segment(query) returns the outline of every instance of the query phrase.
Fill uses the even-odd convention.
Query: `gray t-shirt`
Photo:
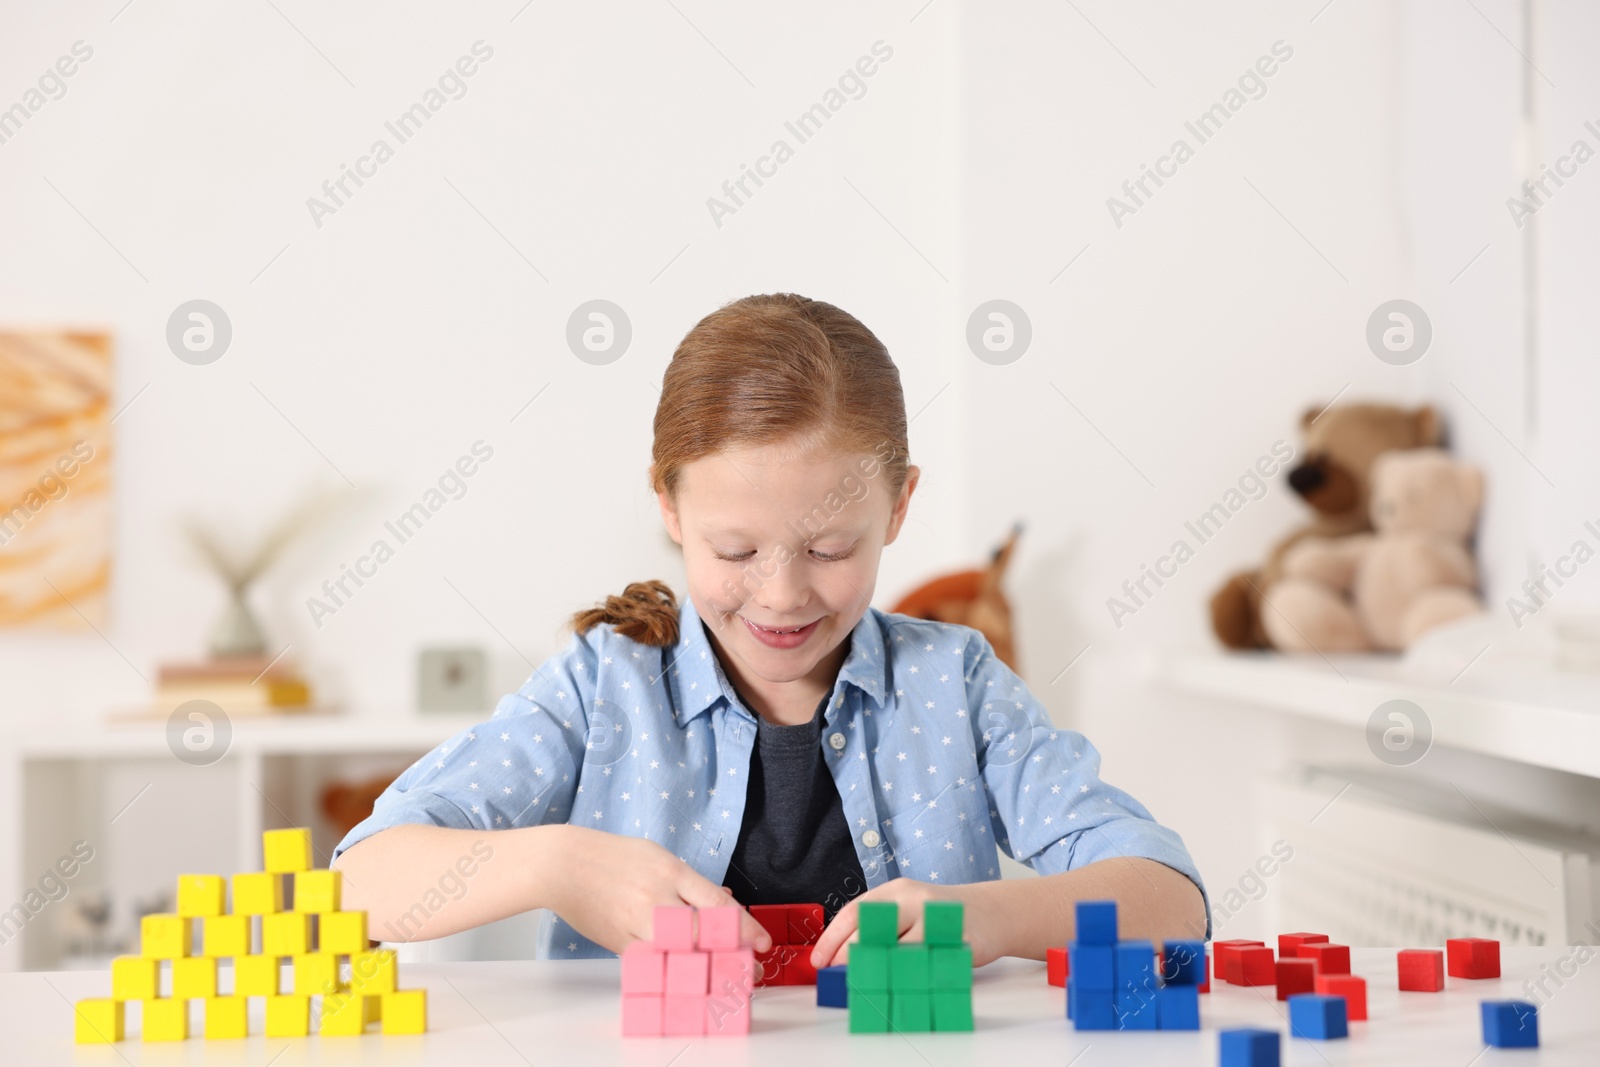
[[[752,755],[743,822],[724,882],[741,904],[822,903],[827,921],[851,899],[865,891],[866,885],[836,785],[824,759],[821,743],[822,716],[828,697],[824,697],[810,722],[791,726],[774,725],[758,718],[758,736]]]

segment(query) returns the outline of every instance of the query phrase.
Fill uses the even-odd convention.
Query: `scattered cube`
[[[1318,943],[1328,943],[1330,939],[1324,934],[1300,932],[1302,933],[1287,933],[1278,935],[1278,953],[1280,959],[1291,959],[1297,957],[1299,948],[1305,944]]]
[[[1115,901],[1078,901],[1075,906],[1076,917],[1075,938],[1081,945],[1114,945],[1118,939],[1117,907]]]
[[[1052,986],[1065,987],[1069,968],[1067,947],[1051,947],[1047,949],[1047,983]]]
[[[1275,969],[1276,999],[1285,1001],[1289,996],[1304,993],[1317,992],[1317,972],[1316,963],[1309,959],[1288,958],[1277,960]]]
[[[340,955],[353,955],[366,951],[369,946],[367,931],[367,915],[365,911],[336,911],[319,915],[318,921],[318,951]]]
[[[160,983],[160,959],[146,956],[120,956],[112,960],[112,999],[118,1001],[151,999],[159,995]]]
[[[1170,984],[1158,987],[1156,999],[1159,1030],[1200,1030],[1198,986]]]
[[[1295,1037],[1323,1040],[1344,1038],[1348,1036],[1346,1002],[1343,997],[1309,993],[1291,996],[1288,1000],[1290,1032]]]
[[[1485,1044],[1495,1048],[1538,1048],[1537,1008],[1532,1004],[1524,1001],[1510,1000],[1486,1000],[1481,1003],[1482,1034]]]
[[[155,998],[141,1002],[142,1029],[142,1041],[182,1041],[188,1039],[188,1004],[187,1000],[168,998]]]
[[[1400,991],[1410,991],[1438,992],[1444,990],[1444,953],[1438,950],[1407,949],[1398,952],[1398,981]]]
[[[958,901],[929,901],[924,904],[924,943],[931,945],[954,946],[962,944],[964,937],[964,905]]]
[[[1213,942],[1214,974],[1217,979],[1230,982],[1237,982],[1237,972],[1235,968],[1236,952],[1247,947],[1263,946],[1264,942],[1239,939]]]
[[[179,1000],[211,998],[217,996],[217,959],[212,957],[186,957],[172,960],[172,997]]]
[[[338,911],[340,906],[342,876],[340,871],[319,869],[299,872],[293,876],[293,910],[300,913],[317,914]]]
[[[201,953],[207,957],[227,958],[248,954],[251,948],[251,922],[249,916],[233,914],[208,915],[201,919],[202,930]]]
[[[206,1000],[204,1012],[204,1039],[209,1040],[245,1038],[248,1034],[248,999],[241,997],[211,997]]]
[[[266,997],[265,1033],[267,1037],[307,1037],[310,1030],[310,997],[301,993]]]
[[[420,1034],[426,1031],[426,991],[422,989],[387,992],[382,995],[381,1018],[382,1031],[385,1035]]]
[[[140,919],[140,939],[142,956],[160,959],[174,959],[190,955],[192,948],[192,923],[189,918],[171,914],[147,914]]]
[[[1480,938],[1457,938],[1446,940],[1447,972],[1452,977],[1471,979],[1497,978],[1501,976],[1500,959],[1500,945],[1497,940]]]
[[[734,950],[740,946],[740,928],[742,909],[736,905],[698,909],[698,930],[696,946],[699,950],[708,952]]]
[[[1219,1032],[1219,1067],[1280,1067],[1280,1035],[1277,1031],[1257,1029],[1234,1029]]]
[[[1274,954],[1271,948],[1262,945],[1245,947],[1235,950],[1233,964],[1234,972],[1230,980],[1235,984],[1246,986],[1261,986],[1273,984],[1276,978]]]
[[[817,1005],[821,1007],[848,1008],[848,987],[846,979],[846,965],[836,965],[820,969],[817,973]]]
[[[1319,974],[1350,974],[1350,952],[1347,945],[1320,943],[1310,943],[1301,946],[1298,951],[1297,958],[1314,960]]]
[[[124,1037],[125,1007],[123,1000],[97,998],[80,1000],[75,1005],[74,1040],[78,1043],[113,1043],[121,1041]]]
[[[1341,996],[1345,999],[1347,1020],[1351,1022],[1367,1020],[1367,987],[1365,978],[1351,975],[1324,975],[1318,974],[1315,983],[1315,992],[1326,995]]]
[[[1176,985],[1206,985],[1205,951],[1204,942],[1188,940],[1165,941],[1161,965],[1162,978],[1166,983]]]
[[[263,836],[264,852],[264,871],[273,874],[292,873],[310,870],[312,861],[311,833],[307,827],[266,831]]]
[[[282,910],[282,896],[283,880],[281,875],[267,872],[250,872],[233,875],[233,914],[246,916],[272,914]]]
[[[278,957],[259,955],[243,955],[233,957],[234,997],[250,997],[255,996],[270,997],[280,995],[280,962]]]
[[[218,916],[225,914],[226,882],[221,876],[198,874],[179,875],[177,893],[177,914],[184,917]]]
[[[653,916],[653,942],[657,948],[666,951],[691,952],[695,946],[694,924],[695,910],[688,906],[656,906]]]

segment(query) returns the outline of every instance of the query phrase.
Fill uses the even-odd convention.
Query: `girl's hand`
[[[923,939],[923,904],[928,901],[958,901],[964,904],[964,940],[972,946],[974,967],[983,966],[1002,955],[997,917],[986,912],[963,893],[964,886],[941,886],[905,878],[896,878],[856,898],[839,911],[821,936],[812,953],[812,962],[818,969],[847,960],[849,944],[857,940],[859,904],[866,902],[894,902],[898,904],[899,935],[902,940],[919,941]]]
[[[705,909],[733,904],[730,891],[709,881],[667,850],[651,841],[580,827],[566,826],[557,853],[556,873],[552,875],[551,908],[578,931],[608,950],[619,953],[632,941],[652,938],[654,907],[685,904]],[[741,937],[761,953],[771,948],[771,936],[745,911],[741,911]]]

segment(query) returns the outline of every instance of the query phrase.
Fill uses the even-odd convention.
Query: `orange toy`
[[[916,588],[892,608],[892,612],[929,620],[966,625],[981,631],[993,647],[998,658],[1014,671],[1020,673],[1016,656],[1010,606],[1002,588],[1002,581],[1023,527],[1018,521],[1005,540],[993,553],[987,567],[948,574],[935,578]]]

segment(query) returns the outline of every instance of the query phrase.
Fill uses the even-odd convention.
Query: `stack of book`
[[[156,711],[168,712],[188,700],[202,699],[216,704],[232,717],[304,712],[310,710],[311,694],[309,684],[292,666],[260,656],[218,658],[202,662],[165,664],[160,667],[154,702]]]

